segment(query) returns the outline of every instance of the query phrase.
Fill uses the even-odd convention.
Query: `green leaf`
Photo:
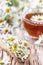
[[[12,3],[8,3],[7,2],[8,6],[12,6]]]
[[[5,18],[7,24],[8,23],[10,25],[12,25],[13,20],[12,19],[8,14]]]
[[[12,6],[18,7],[19,6],[19,2],[16,0],[11,0]]]
[[[19,9],[18,12],[25,10],[24,9],[24,7],[23,7]]]
[[[11,22],[10,17],[11,16],[6,16],[6,18],[5,19],[7,23],[10,23]]]

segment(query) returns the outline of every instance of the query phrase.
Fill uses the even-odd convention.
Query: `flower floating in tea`
[[[43,23],[43,15],[37,15],[33,16],[29,19],[33,21],[31,22],[37,23],[41,23],[39,24]]]

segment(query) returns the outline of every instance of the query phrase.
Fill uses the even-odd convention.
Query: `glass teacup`
[[[43,13],[28,13],[28,15],[27,13],[23,19],[24,28],[25,28],[29,35],[35,38],[37,38],[41,35],[43,34],[43,19],[41,24],[40,22],[38,23],[37,24],[38,21],[35,23],[36,22],[31,20],[32,16],[39,16],[43,16]],[[40,17],[39,17],[39,21],[41,21]]]

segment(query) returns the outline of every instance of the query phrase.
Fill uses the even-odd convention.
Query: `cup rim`
[[[32,20],[30,20],[30,18],[34,15],[43,15],[43,13],[30,13],[26,14],[23,18],[23,22],[25,22],[33,26],[43,26],[43,23],[40,24],[39,22],[39,24],[37,23],[32,22]],[[32,16],[28,19],[26,16],[27,16],[31,15],[29,16]]]

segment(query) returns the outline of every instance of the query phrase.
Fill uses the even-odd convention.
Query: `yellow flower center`
[[[11,12],[10,11],[10,8],[6,8],[5,11],[7,13]]]
[[[41,18],[36,19],[40,21],[43,19]]]
[[[22,50],[25,50],[25,47],[22,47]]]
[[[4,65],[4,62],[0,61],[0,65]]]
[[[8,1],[10,0],[5,0]]]
[[[13,52],[17,51],[18,47],[18,44],[15,43],[13,48],[10,50]]]
[[[22,52],[21,57],[25,56],[24,52],[23,54]]]
[[[0,17],[0,23],[4,22],[3,21],[2,17],[1,19]]]
[[[39,0],[40,4],[42,1],[43,0]]]
[[[15,38],[11,37],[7,40],[13,41],[14,39]]]
[[[9,32],[8,31],[8,29],[4,30],[5,33]]]
[[[27,47],[28,45],[29,44],[25,42],[24,45],[25,46]]]

